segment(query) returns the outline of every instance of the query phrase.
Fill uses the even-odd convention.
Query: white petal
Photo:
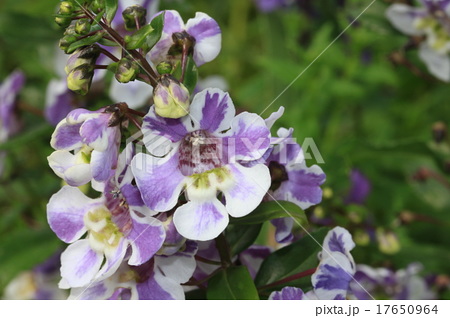
[[[422,43],[419,49],[419,56],[424,62],[427,65],[428,71],[439,79],[446,82],[450,82],[450,60],[447,54],[441,54],[437,52],[424,43]]]
[[[410,35],[419,35],[423,33],[423,31],[417,29],[414,25],[414,23],[418,16],[419,15],[424,13],[424,8],[413,8],[407,5],[403,4],[393,4],[388,8],[386,12],[386,16],[394,26],[403,33]]]

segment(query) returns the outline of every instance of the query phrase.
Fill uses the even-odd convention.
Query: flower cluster
[[[71,289],[70,299],[184,299],[184,285],[202,286],[199,281],[237,262],[234,255],[224,258],[228,248],[224,234],[231,221],[238,222],[260,207],[262,203],[273,201],[289,201],[301,211],[320,202],[325,174],[317,165],[307,167],[302,149],[293,139],[293,129],[281,128],[273,138],[270,129],[284,112],[284,107],[265,119],[254,113],[244,112],[238,114],[229,93],[217,88],[208,88],[195,92],[197,67],[214,59],[221,49],[221,31],[216,21],[204,13],[198,13],[184,24],[178,12],[170,10],[154,14],[148,25],[144,6],[123,7],[123,24],[115,17],[106,15],[100,22],[92,17],[104,11],[92,4],[84,4],[68,13],[66,3],[77,6],[76,2],[66,1],[61,3],[57,23],[63,18],[76,20],[63,22],[68,26],[59,46],[71,56],[67,60],[67,85],[76,92],[86,95],[97,69],[105,69],[97,64],[102,55],[114,61],[106,68],[115,72],[115,79],[125,86],[136,79],[153,88],[153,104],[146,113],[133,109],[124,101],[95,110],[80,108],[71,111],[57,124],[50,143],[55,150],[48,158],[49,166],[67,184],[52,196],[47,206],[47,214],[50,227],[61,240],[70,244],[61,256],[61,275],[60,288]],[[313,279],[317,294],[329,289],[326,282],[329,273],[339,270],[337,262],[344,262],[345,270],[351,276],[354,265],[349,252],[352,247],[344,229],[336,229],[327,236],[319,267]],[[245,246],[239,253],[239,264],[245,264],[252,278],[256,278],[261,262],[272,252],[269,247]],[[272,220],[277,229],[276,239],[280,242],[292,242],[293,219],[278,216],[258,221]],[[91,26],[91,36],[107,36],[107,41],[79,46],[77,40]],[[119,53],[103,45],[112,39],[125,46]],[[104,31],[98,34],[91,24],[98,23]],[[346,297],[340,290],[332,298]],[[121,59],[113,54],[122,54]]]

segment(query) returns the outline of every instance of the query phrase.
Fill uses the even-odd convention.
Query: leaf
[[[27,145],[31,142],[35,141],[39,138],[43,136],[50,135],[55,128],[45,123],[38,126],[30,128],[26,131],[19,135],[3,143],[0,143],[0,150],[6,150],[15,148],[23,145]]]
[[[154,30],[151,24],[147,24],[137,31],[131,35],[124,38],[126,43],[125,45],[126,49],[131,50],[137,49],[142,47],[146,42],[147,37],[151,34]]]
[[[255,278],[255,282],[256,286],[261,287],[278,281],[285,278],[312,268],[316,267],[318,262],[317,255],[322,249],[321,247],[323,240],[328,232],[328,228],[322,228],[317,231],[306,236],[294,243],[276,251],[264,260]]]
[[[186,66],[185,74],[184,78],[183,83],[189,91],[192,94],[196,86],[198,78],[198,71],[197,66],[196,66],[192,56],[188,56]]]
[[[304,211],[297,205],[291,202],[285,201],[268,201],[260,204],[253,212],[248,215],[241,218],[231,218],[230,223],[233,224],[259,224],[271,220],[280,218],[289,217],[293,218],[296,222],[303,226],[308,224],[307,218]]]
[[[230,247],[231,253],[232,256],[238,254],[252,245],[258,236],[262,226],[262,224],[244,225],[230,224],[226,230],[226,238]]]
[[[115,15],[118,8],[118,0],[105,0],[105,16],[108,23],[110,23],[113,19]]]
[[[82,39],[75,42],[71,44],[67,50],[67,54],[73,53],[76,49],[93,44],[99,41],[103,37],[104,33],[102,32],[98,32],[93,35]]]
[[[212,300],[258,300],[259,298],[257,290],[249,273],[247,268],[244,266],[239,266],[235,267],[230,267],[221,271],[208,282],[207,299]]]
[[[144,50],[146,52],[150,51],[160,39],[161,37],[164,26],[164,19],[165,13],[163,12],[154,18],[150,23],[151,27],[155,30],[147,37],[146,42],[146,44]]]

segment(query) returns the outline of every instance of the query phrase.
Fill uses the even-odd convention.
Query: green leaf
[[[104,33],[103,32],[99,32],[93,35],[82,39],[75,42],[71,44],[67,50],[67,54],[73,53],[75,50],[81,47],[90,45],[95,43],[99,41],[103,37]]]
[[[0,143],[0,150],[6,150],[15,148],[19,147],[23,145],[29,145],[30,142],[35,142],[39,138],[43,136],[49,136],[55,128],[45,123],[40,125],[35,127],[31,127],[26,131],[3,143]]]
[[[323,240],[328,232],[328,228],[321,228],[321,229],[304,237],[300,240],[294,243],[276,251],[263,261],[255,279],[255,284],[259,287],[274,283],[280,280],[315,267],[316,267],[318,262],[317,255],[322,249]]]
[[[285,201],[268,201],[260,204],[253,212],[246,216],[241,218],[231,218],[230,223],[233,224],[259,224],[271,220],[279,218],[290,217],[294,219],[297,223],[303,226],[308,224],[307,218],[304,211],[297,205],[291,202]]]
[[[147,24],[137,31],[131,35],[124,38],[126,43],[125,45],[126,49],[131,50],[137,49],[142,47],[146,42],[147,37],[151,34],[154,30],[151,24]]]
[[[189,91],[192,94],[196,86],[198,78],[198,71],[197,66],[196,66],[192,56],[189,56],[187,60],[185,74],[184,78],[183,83]]]
[[[115,15],[118,8],[118,0],[105,0],[105,10],[106,8],[105,15],[106,19],[109,24],[113,19]]]
[[[221,271],[208,282],[207,299],[212,300],[258,300],[259,298],[257,290],[249,273],[247,268],[244,266],[240,266],[236,267],[231,267]]]
[[[146,40],[146,44],[144,49],[146,52],[150,51],[159,40],[160,40],[162,33],[164,25],[164,19],[165,13],[163,12],[164,13],[160,14],[151,21],[150,24],[154,30],[155,31],[150,34],[149,35]]]
[[[258,236],[262,226],[262,224],[245,225],[231,224],[227,227],[225,235],[227,240],[230,247],[231,255],[236,255],[238,254],[252,245]]]

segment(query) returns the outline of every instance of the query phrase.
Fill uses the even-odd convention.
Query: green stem
[[[318,268],[313,268],[293,275],[280,280],[273,283],[258,287],[258,290],[263,290],[274,287],[305,277],[309,276],[313,274],[314,274],[317,269]]]

